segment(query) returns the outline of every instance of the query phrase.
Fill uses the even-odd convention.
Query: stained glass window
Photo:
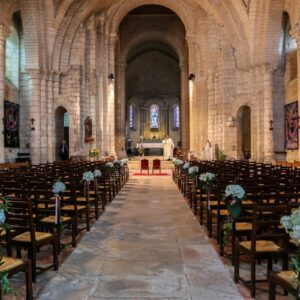
[[[135,110],[133,105],[130,105],[129,108],[129,126],[130,128],[134,128],[135,126]]]
[[[174,120],[173,118],[174,124],[174,128],[179,128],[180,126],[180,114],[179,105],[177,104],[175,104],[173,110],[173,114]]]
[[[155,104],[151,106],[150,111],[150,128],[157,129],[155,128],[159,128],[159,107]]]

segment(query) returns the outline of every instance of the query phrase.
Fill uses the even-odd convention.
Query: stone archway
[[[245,105],[240,108],[237,113],[237,157],[240,159],[247,159],[251,158],[251,111],[250,107]]]
[[[62,106],[60,106],[56,108],[55,113],[55,143],[54,141],[55,147],[55,160],[60,160],[59,153],[59,147],[64,139],[69,147],[69,116],[68,111]]]

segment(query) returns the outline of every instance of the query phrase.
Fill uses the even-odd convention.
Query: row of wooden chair
[[[7,271],[9,276],[17,272],[22,271],[26,273],[26,287],[27,299],[32,299],[32,291],[31,282],[35,282],[38,274],[51,268],[58,270],[58,258],[61,248],[61,231],[68,229],[72,231],[70,244],[75,248],[79,232],[83,230],[89,231],[93,219],[97,220],[107,204],[111,202],[124,185],[128,179],[128,170],[127,166],[116,165],[112,168],[107,168],[104,162],[69,162],[67,163],[38,165],[26,168],[0,171],[0,188],[4,203],[7,203],[6,222],[9,226],[1,236],[7,248],[7,257],[3,257],[4,264],[0,266],[0,270]],[[40,268],[37,264],[37,255],[41,248],[48,245],[52,247],[52,263],[46,267]],[[58,178],[66,184],[66,191],[59,197],[58,206],[56,204],[56,198],[52,191],[52,185]],[[102,172],[102,176],[89,183],[82,182],[82,174],[86,171],[93,171],[97,168]],[[22,248],[27,250],[28,261],[22,259]],[[12,258],[15,248],[17,258]]]
[[[209,237],[215,237],[219,245],[220,255],[224,255],[224,240],[231,238],[232,260],[234,267],[234,282],[242,282],[251,289],[251,297],[255,298],[256,288],[256,262],[266,260],[268,279],[270,279],[270,299],[275,299],[274,286],[279,285],[290,291],[294,291],[294,287],[287,288],[282,283],[282,277],[288,268],[288,255],[291,250],[288,235],[280,225],[280,216],[289,215],[291,211],[299,206],[300,194],[299,177],[299,169],[295,168],[251,163],[242,161],[208,162],[193,162],[189,165],[197,165],[199,169],[199,175],[208,171],[216,175],[216,181],[209,194],[202,189],[198,178],[190,178],[187,169],[176,167],[173,176],[174,180],[183,194],[188,200],[194,214],[198,216],[201,225],[206,224],[208,231]],[[223,200],[226,185],[235,183],[242,185],[246,192],[246,197],[242,203],[242,214],[237,219],[232,219]],[[241,254],[248,256],[250,263],[250,281],[247,281],[239,275]],[[282,272],[278,274],[272,273],[272,263],[278,259],[282,259]],[[224,236],[224,227],[229,219],[232,223],[232,229],[229,236]]]

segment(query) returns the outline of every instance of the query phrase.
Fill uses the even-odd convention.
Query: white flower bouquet
[[[285,216],[281,217],[280,222],[283,226],[291,238],[291,239],[296,240],[299,244],[300,242],[300,205],[297,210],[296,210],[289,216]],[[299,290],[300,282],[300,249],[298,249],[298,256],[294,257],[291,258],[292,264],[294,271],[294,277],[293,277],[297,283],[298,289],[297,297],[296,300],[300,298]]]
[[[189,162],[187,162],[183,165],[183,169],[187,170],[188,169],[190,165],[189,166]]]
[[[95,169],[94,172],[94,177],[101,177],[102,175],[101,171],[99,169]]]
[[[177,159],[174,161],[175,166],[178,166],[179,167],[183,165],[184,163],[184,161]]]
[[[57,194],[65,192],[66,188],[65,184],[64,183],[60,181],[57,181],[53,184],[52,191],[54,194]]]
[[[225,193],[225,201],[227,205],[227,208],[233,218],[238,218],[241,212],[241,203],[245,196],[245,191],[240,185],[234,184],[236,185],[230,185],[226,186]]]
[[[128,159],[126,158],[122,159],[121,158],[120,165],[123,166],[125,165],[128,164]]]
[[[114,163],[112,162],[108,162],[104,165],[108,168],[113,168],[114,167]]]
[[[114,160],[113,164],[114,162],[114,166],[120,166],[121,165],[121,161],[116,159],[117,160]]]
[[[82,180],[86,182],[90,182],[90,181],[94,180],[94,176],[93,172],[89,171],[85,172],[83,174]]]
[[[208,172],[204,173],[203,173],[199,176],[200,184],[201,182],[201,186],[208,194],[212,188],[212,187],[216,180],[216,178],[215,174]]]
[[[189,177],[195,178],[198,174],[199,170],[198,166],[191,166],[193,167],[189,167],[188,172],[188,174],[191,176]]]

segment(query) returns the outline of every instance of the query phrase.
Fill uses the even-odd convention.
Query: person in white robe
[[[175,147],[172,139],[167,135],[163,141],[162,140],[163,146],[163,156],[164,160],[168,160],[173,158],[173,154],[174,148]]]
[[[213,148],[210,141],[208,139],[207,142],[204,148],[204,159],[209,161],[213,160]]]

